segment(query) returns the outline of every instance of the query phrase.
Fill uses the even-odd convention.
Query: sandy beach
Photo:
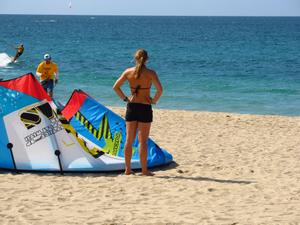
[[[74,174],[67,174],[63,176],[56,174],[33,174],[29,173],[15,174],[8,172],[0,171],[0,224],[28,224],[32,225],[39,224],[229,224],[300,224],[300,117],[245,115],[236,114],[187,111],[165,110],[154,109],[154,121],[150,136],[161,147],[169,151],[174,156],[174,163],[167,166],[153,169],[156,175],[152,177],[145,177],[139,176],[139,170],[136,175],[125,176],[120,173]],[[124,109],[118,108],[112,109],[120,115],[124,115]]]

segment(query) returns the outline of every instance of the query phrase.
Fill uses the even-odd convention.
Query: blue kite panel
[[[78,133],[86,138],[93,143],[105,149],[109,149],[108,153],[120,157],[124,158],[124,149],[126,138],[126,124],[124,119],[107,108],[90,97],[88,95],[85,100],[77,112],[70,121],[71,124]],[[151,167],[166,164],[172,162],[172,155],[167,152],[168,151],[162,149],[157,145],[149,138],[148,141],[148,166]],[[137,135],[133,144],[133,152],[132,159],[139,159],[139,145]],[[107,144],[111,141],[111,145]]]
[[[1,116],[0,125],[0,160],[0,168],[11,169],[13,169],[13,164],[11,154],[7,146],[9,142],[4,122],[3,117],[11,113],[28,105],[41,101],[37,99],[23,93],[16,91],[0,86],[0,118]]]

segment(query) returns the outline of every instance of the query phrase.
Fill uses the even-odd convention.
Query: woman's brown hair
[[[136,67],[135,68],[135,76],[134,76],[137,80],[140,77],[142,70],[143,67],[148,58],[148,54],[146,50],[142,49],[138,49],[135,54]]]

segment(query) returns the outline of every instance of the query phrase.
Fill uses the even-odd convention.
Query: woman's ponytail
[[[146,60],[147,62],[148,56],[147,51],[143,49],[138,49],[136,53],[135,54],[136,65],[135,69],[135,73],[134,75],[135,79],[138,79],[140,76],[142,71],[143,65],[144,67]]]

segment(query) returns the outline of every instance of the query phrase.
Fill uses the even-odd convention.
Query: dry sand
[[[175,162],[167,166],[154,169],[156,175],[152,177],[143,177],[138,175],[124,176],[119,173],[99,174],[71,174],[63,176],[51,174],[36,174],[24,173],[16,175],[8,172],[0,172],[0,224],[104,224],[259,224],[300,224],[300,117],[263,116],[202,112],[161,110],[154,109],[154,121],[151,132],[151,137],[163,148],[167,149],[173,156]],[[117,113],[124,115],[124,109],[114,108]]]

